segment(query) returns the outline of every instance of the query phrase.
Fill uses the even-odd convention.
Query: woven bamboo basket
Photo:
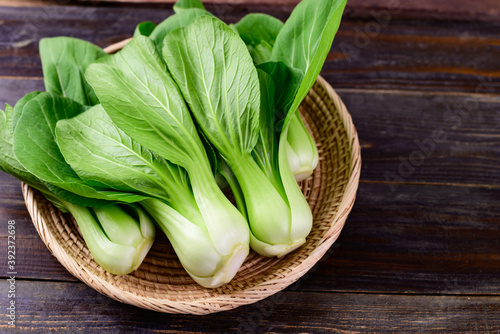
[[[41,238],[49,250],[70,273],[99,292],[121,302],[152,310],[169,313],[195,314],[200,315],[233,309],[239,306],[257,302],[284,289],[299,279],[321,259],[338,237],[354,202],[359,180],[361,163],[360,148],[356,131],[346,107],[332,87],[320,76],[301,105],[300,111],[306,125],[313,135],[319,151],[319,164],[311,177],[301,183],[301,188],[311,207],[314,219],[312,231],[302,247],[282,258],[265,258],[252,251],[232,281],[216,289],[204,288],[195,283],[183,269],[167,239],[159,232],[152,248],[139,269],[127,275],[118,276],[107,273],[94,261],[79,232],[73,217],[58,210],[37,191],[24,184],[23,192],[28,211]],[[109,53],[119,50],[128,40],[104,49]]]

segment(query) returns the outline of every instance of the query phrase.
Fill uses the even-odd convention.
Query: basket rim
[[[72,275],[99,292],[121,302],[156,311],[171,313],[196,314],[207,314],[232,309],[242,305],[250,304],[268,297],[286,288],[300,278],[320,260],[339,236],[346,219],[354,204],[359,183],[361,167],[361,153],[358,136],[350,115],[341,99],[332,87],[323,77],[319,76],[317,81],[327,92],[332,99],[349,141],[350,155],[349,178],[335,215],[331,217],[332,223],[326,233],[320,240],[316,248],[311,251],[305,259],[290,271],[298,277],[284,282],[277,279],[257,284],[248,289],[232,291],[231,293],[212,296],[183,301],[160,298],[154,298],[141,296],[131,291],[120,289],[115,280],[109,281],[95,274],[83,265],[78,260],[67,253],[47,225],[45,218],[38,208],[38,204],[34,195],[36,191],[24,183],[22,188],[25,201],[35,227],[45,245],[58,260]],[[107,53],[118,51],[132,39],[128,39],[112,45],[104,49]],[[243,298],[251,293],[255,297],[255,293],[259,294],[258,298],[247,299]],[[211,307],[211,303],[223,304],[225,306]],[[272,285],[274,289],[261,289]],[[164,310],[166,306],[170,311]]]

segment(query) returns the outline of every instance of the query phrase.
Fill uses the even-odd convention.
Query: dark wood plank
[[[424,185],[397,185],[393,188],[386,184],[361,183],[353,209],[339,238],[330,251],[302,283],[302,289],[317,291],[344,291],[463,294],[500,294],[500,232],[498,200],[498,189]]]
[[[478,95],[408,92],[403,91],[347,90],[338,89],[339,93],[351,114],[361,142],[363,162],[361,178],[368,181],[433,183],[443,184],[480,185],[486,187],[500,187],[500,178],[499,160],[500,154],[500,95],[479,94]]]
[[[76,281],[78,280],[64,268],[50,252],[42,241],[38,236],[29,238],[17,237],[23,234],[19,231],[16,235],[15,243],[16,259],[15,258],[16,265],[15,267],[16,277],[43,280],[68,281]],[[1,261],[0,266],[0,276],[4,278],[10,275],[7,273],[14,271],[7,267],[7,261]],[[8,241],[7,237],[0,237],[0,247],[2,256],[6,259]],[[6,231],[6,224],[2,221],[0,225],[2,229],[2,232]],[[22,226],[20,222],[16,221],[16,228]],[[30,221],[28,224],[33,226]]]
[[[2,186],[0,196],[0,237],[4,237],[7,236],[7,223],[10,219],[16,221],[16,229],[17,237],[24,238],[30,238],[37,237],[38,235],[31,221],[31,219],[26,209],[26,207],[22,193],[20,181],[11,176],[0,171],[0,183]]]
[[[349,15],[361,17],[370,17],[374,11],[389,10],[393,16],[400,18],[405,18],[451,20],[497,21],[500,10],[500,4],[495,0],[482,0],[479,7],[476,1],[472,0],[462,0],[451,2],[447,2],[428,0],[424,0],[416,2],[411,0],[396,0],[392,1],[376,0],[349,0],[346,7],[346,11]],[[202,2],[208,6],[226,5],[235,6],[246,6],[244,7],[268,5],[269,6],[286,6],[292,8],[298,4],[301,0],[206,0]],[[82,4],[95,4],[134,5],[172,5],[177,0],[76,0]]]
[[[17,101],[27,94],[34,91],[45,91],[43,82],[43,78],[25,78],[21,77],[1,78],[0,76],[0,110],[4,110],[5,103],[7,103],[13,106],[17,103]]]
[[[361,20],[345,17],[323,70],[322,74],[338,88],[398,89],[440,91],[447,90],[474,92],[479,88],[479,92],[500,93],[500,69],[496,61],[500,56],[500,27],[498,22],[480,24],[476,22],[400,21],[391,16],[381,17],[375,15]],[[65,35],[85,39],[103,47],[129,37],[137,23],[147,20],[158,22],[173,13],[170,9],[131,8],[68,7],[4,8],[0,12],[0,19],[3,23],[0,27],[0,76],[42,76],[37,47],[39,38]],[[214,13],[227,22],[236,22],[249,11],[239,7],[234,8],[221,6],[213,9]],[[267,7],[265,12],[285,20],[291,11],[279,6]],[[41,19],[40,10],[50,18],[51,24]],[[478,87],[483,82],[488,83],[487,87]]]
[[[362,333],[383,332],[430,332],[434,333],[451,332],[464,332],[472,329],[476,332],[493,333],[500,330],[500,297],[471,296],[467,297],[443,296],[419,296],[335,293],[307,293],[295,292],[291,289],[252,305],[244,306],[231,311],[203,316],[175,315],[152,312],[116,302],[99,294],[87,286],[76,283],[28,282],[16,280],[16,327],[25,331],[47,332],[52,331],[74,332],[78,331],[93,332],[113,332],[154,333],[161,332],[204,333],[261,333],[265,332],[292,333],[314,333],[351,332]],[[0,284],[3,292],[8,290],[7,281],[3,280]],[[3,321],[0,325],[2,331],[8,331],[7,322]]]
[[[500,93],[500,67],[494,59],[500,57],[500,26],[496,23],[490,25],[470,23],[421,21],[401,21],[381,18],[361,21],[343,20],[332,49],[323,68],[322,75],[337,87],[356,88],[422,90],[437,91],[464,91],[476,93]]]

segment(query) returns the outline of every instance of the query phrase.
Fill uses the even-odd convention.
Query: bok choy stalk
[[[278,19],[265,14],[252,14],[247,15],[235,25],[240,36],[247,46],[254,62],[257,65],[266,63],[272,61],[272,54],[276,39],[284,24]],[[308,178],[317,166],[318,162],[318,152],[314,141],[304,124],[297,109],[292,117],[287,138],[287,156],[290,167],[297,181],[301,181]],[[275,106],[275,112],[278,120],[284,118],[287,114],[289,110],[282,109],[279,104]],[[280,84],[294,87],[294,83],[285,81]]]
[[[309,232],[312,225],[312,219],[308,205],[303,196],[299,196],[300,190],[296,182],[291,182],[294,176],[290,166],[291,147],[289,143],[290,131],[294,128],[293,123],[294,114],[317,78],[339,25],[346,0],[304,0],[295,8],[290,17],[278,34],[273,49],[271,62],[259,64],[258,68],[262,70],[272,78],[275,94],[274,109],[286,111],[282,118],[276,125],[281,126],[281,132],[278,144],[277,166],[282,183],[284,192],[289,200],[291,213],[291,227],[290,240],[304,238]],[[267,140],[259,141],[264,147],[254,151],[265,158],[256,161],[266,161],[265,156],[270,154],[275,145],[273,136],[267,136]],[[261,75],[261,89],[273,90],[272,85],[265,75]],[[271,118],[261,117],[261,136],[265,135],[262,130],[271,126]],[[271,171],[266,174],[271,175],[276,173],[276,166],[270,166]],[[272,109],[272,103],[264,103],[264,111],[266,106]],[[261,163],[261,168],[265,169],[270,167]],[[263,248],[271,246],[262,244]],[[275,161],[268,157],[268,161]]]
[[[234,31],[218,19],[204,16],[197,18],[191,25],[173,31],[164,38],[163,52],[168,68],[204,134],[231,168],[243,192],[246,210],[251,232],[251,245],[254,250],[265,256],[283,255],[297,247],[305,241],[305,236],[296,239],[291,224],[291,211],[288,200],[259,167],[251,155],[259,137],[260,91],[258,74],[244,43]],[[261,243],[264,243],[270,247],[260,247]],[[300,223],[310,225],[309,221]]]
[[[14,153],[14,140],[13,121],[15,112],[13,107],[6,105],[5,112],[0,112],[0,163],[1,169],[41,192],[48,199],[64,211],[69,211],[75,219],[86,243],[95,260],[104,270],[117,275],[127,274],[138,268],[152,245],[155,233],[154,226],[150,219],[139,207],[128,207],[129,213],[117,205],[111,205],[107,202],[100,200],[98,204],[109,204],[99,208],[91,208],[75,204],[61,198],[60,196],[79,202],[83,202],[81,197],[61,189],[57,191],[57,195],[47,187],[47,184],[26,169],[19,161]],[[43,93],[36,92],[29,94],[15,105],[20,114],[24,112],[30,116],[40,113],[40,109],[35,107],[27,102],[38,96],[44,97]],[[16,138],[28,149],[37,149],[33,142],[22,136]],[[22,128],[24,120],[21,115],[17,115],[18,123]],[[48,130],[45,122],[38,122],[38,127]],[[45,131],[41,130],[40,135],[50,135]],[[37,136],[34,140],[40,139]]]
[[[145,36],[136,36],[125,48],[114,55],[98,61],[87,68],[86,79],[94,89],[104,109],[116,125],[125,133],[144,147],[154,152],[166,160],[185,169],[188,175],[195,201],[202,218],[201,222],[191,221],[193,229],[195,225],[208,236],[211,240],[196,242],[191,239],[179,240],[179,244],[183,243],[190,247],[200,247],[199,254],[208,243],[214,248],[219,259],[226,261],[221,269],[223,273],[219,283],[214,276],[212,286],[220,285],[229,280],[243,262],[249,251],[249,229],[245,219],[220,190],[214,178],[209,160],[188,109],[177,86],[166,69],[165,64],[152,41]],[[193,273],[194,268],[188,267],[188,271]],[[207,256],[214,252],[207,250]],[[154,209],[147,206],[151,213]],[[193,261],[204,261],[200,258]]]
[[[309,91],[319,75],[322,66],[330,49],[335,35],[339,27],[346,0],[304,0],[297,5],[277,36],[272,52],[271,60],[275,62],[282,62],[290,68],[299,70],[303,76],[297,87],[297,94],[289,100],[291,105],[287,110],[280,138],[280,172],[283,168],[281,164],[286,158],[289,165],[299,167],[293,170],[298,180],[305,177],[315,168],[318,162],[318,154],[312,138],[307,134],[298,114],[298,107]],[[307,160],[311,164],[301,164]]]

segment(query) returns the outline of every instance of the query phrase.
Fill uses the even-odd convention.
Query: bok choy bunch
[[[244,226],[240,235],[230,234],[231,239],[225,240],[210,235],[212,226],[207,226],[189,184],[185,170],[172,164],[145,148],[129,137],[113,123],[100,104],[73,118],[59,121],[56,128],[57,141],[66,160],[72,165],[79,176],[87,182],[97,181],[107,184],[109,188],[118,191],[141,194],[146,197],[139,203],[155,220],[168,237],[183,266],[194,280],[205,287],[217,287],[230,281],[236,273],[248,253],[248,232]],[[222,253],[224,246],[229,247],[236,244],[230,252]],[[222,231],[218,234],[224,238]],[[218,241],[217,246],[214,241]]]
[[[346,0],[302,0],[285,23],[264,14],[250,14],[231,27],[207,12],[199,0],[179,0],[174,6],[175,14],[159,24],[144,22],[137,27],[132,41],[116,54],[109,56],[96,46],[73,38],[52,38],[41,40],[40,49],[46,92],[29,94],[0,115],[0,168],[40,191],[59,208],[72,213],[93,256],[104,269],[114,274],[127,274],[138,267],[153,243],[156,223],[169,239],[183,266],[192,278],[204,287],[215,288],[229,282],[235,275],[249,253],[249,246],[263,256],[284,256],[304,243],[312,227],[312,212],[296,180],[308,178],[318,163],[318,151],[298,112],[300,104],[316,80],[337,31]],[[233,191],[237,209],[218,187],[213,169],[223,175]]]
[[[251,232],[251,247],[266,256],[282,255],[295,246],[297,240],[290,240],[291,210],[287,201],[259,167],[251,155],[259,137],[260,89],[258,73],[244,43],[235,32],[220,20],[202,15],[191,24],[167,34],[163,43],[163,53],[168,69],[179,88],[201,130],[232,170],[243,193],[245,209]],[[266,242],[273,250],[261,248],[259,242]],[[300,236],[298,243],[303,244],[305,236]],[[311,218],[309,207],[306,210]],[[293,183],[297,186],[294,178]]]
[[[243,262],[249,251],[249,229],[245,219],[225,196],[216,183],[204,146],[182,96],[177,86],[166,69],[165,64],[154,44],[149,38],[140,35],[135,37],[124,49],[112,56],[104,58],[90,65],[86,73],[86,77],[113,123],[137,143],[154,152],[162,158],[186,171],[192,191],[190,197],[186,194],[178,195],[173,191],[180,186],[170,187],[167,193],[172,192],[168,203],[183,215],[184,220],[170,223],[161,219],[166,210],[156,209],[151,201],[145,201],[143,204],[165,230],[185,267],[200,282],[204,279],[210,281],[202,285],[218,286],[229,281]],[[205,260],[206,266],[209,270],[201,270],[201,266]],[[197,265],[201,271],[196,275]],[[192,208],[182,209],[190,204]],[[182,258],[187,253],[185,262]]]
[[[139,267],[153,243],[155,232],[153,223],[140,207],[127,205],[121,206],[105,200],[99,200],[83,197],[47,182],[51,169],[57,170],[58,166],[55,159],[60,159],[60,154],[54,144],[52,134],[57,120],[71,115],[73,109],[62,108],[68,106],[71,102],[48,93],[35,92],[28,95],[17,103],[14,108],[6,104],[5,112],[0,112],[0,165],[1,169],[41,192],[59,208],[72,214],[93,257],[102,268],[111,273],[119,275],[130,273]],[[70,176],[71,172],[63,169],[57,177],[70,181],[74,187],[88,187],[84,183]],[[43,160],[46,165],[36,165]],[[41,171],[41,166],[47,167],[45,171]],[[55,160],[49,161],[49,156]],[[35,161],[33,157],[40,159]]]
[[[298,107],[317,77],[339,24],[345,1],[316,1],[304,0],[295,10],[277,34],[271,54],[262,51],[254,53],[260,60],[270,56],[270,60],[255,67],[248,48],[233,30],[217,19],[207,16],[201,16],[188,25],[167,34],[163,42],[163,53],[168,69],[178,86],[201,130],[229,166],[239,185],[243,200],[251,232],[251,247],[264,256],[283,256],[303,244],[312,226],[312,214],[289,166],[290,157],[294,151],[289,136],[290,131],[298,129],[306,138],[310,138],[297,115]],[[315,145],[311,143],[311,164],[317,164]],[[276,120],[276,110],[284,111],[280,119]],[[283,124],[277,135],[275,131],[277,124]]]

